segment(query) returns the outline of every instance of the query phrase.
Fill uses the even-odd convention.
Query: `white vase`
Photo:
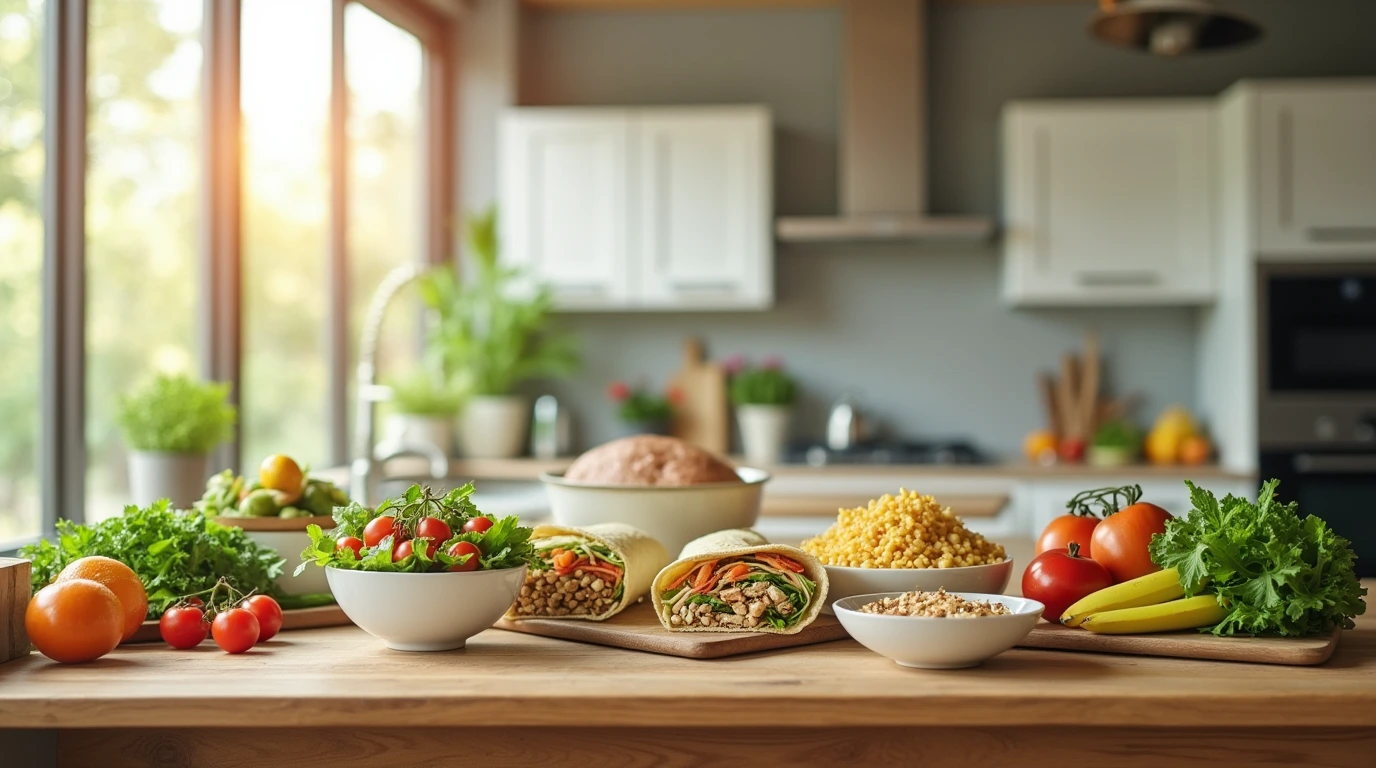
[[[130,451],[128,459],[130,494],[132,503],[146,507],[159,499],[168,498],[174,508],[187,509],[203,495],[209,474],[209,456],[204,454],[182,454],[146,451]]]
[[[447,456],[452,455],[453,443],[453,417],[445,416],[410,414],[389,414],[384,422],[383,437],[376,448],[376,456],[380,457],[393,455],[400,450],[420,446],[430,446],[437,447]]]
[[[522,455],[525,448],[530,411],[526,398],[518,395],[495,396],[486,395],[469,398],[458,420],[459,427],[458,438],[461,456],[468,458],[510,458]]]
[[[787,442],[792,411],[789,406],[775,405],[739,405],[736,413],[742,441],[743,451],[748,462],[758,465],[773,465],[781,462]]]

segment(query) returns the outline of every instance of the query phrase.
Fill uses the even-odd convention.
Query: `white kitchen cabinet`
[[[1372,257],[1376,252],[1376,79],[1342,81],[1284,81],[1255,83],[1256,101],[1258,244],[1262,259],[1303,257]]]
[[[587,108],[525,108],[512,110],[502,119],[499,196],[503,259],[553,286],[558,307],[567,310],[688,310],[768,308],[773,298],[771,139],[769,112],[760,106],[621,109]]]
[[[1203,99],[1012,102],[1004,111],[1004,175],[1005,193],[1004,298],[1015,305],[1125,305],[1206,303],[1214,296],[1212,101]]]

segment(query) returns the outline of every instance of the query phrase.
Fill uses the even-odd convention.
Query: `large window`
[[[44,4],[41,0],[0,0],[0,542],[36,536],[42,531],[38,487],[39,400],[41,343],[41,272],[43,237],[41,182],[44,170],[42,94],[42,52]]]
[[[195,347],[199,205],[201,182],[201,3],[184,0],[89,0],[88,94],[86,377],[87,458],[86,515],[88,522],[117,514],[128,501],[125,447],[112,418],[117,396],[156,372],[193,373],[196,369]]]

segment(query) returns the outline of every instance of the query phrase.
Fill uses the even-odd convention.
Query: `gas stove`
[[[966,441],[902,442],[877,441],[861,443],[843,450],[832,449],[821,443],[794,443],[784,455],[787,463],[815,466],[838,465],[896,465],[913,464],[936,465],[964,465],[989,463],[989,457]]]

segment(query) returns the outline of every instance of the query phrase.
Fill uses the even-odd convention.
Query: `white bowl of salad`
[[[335,509],[336,528],[326,531],[314,525],[307,528],[312,544],[302,553],[303,563],[297,568],[322,567],[338,605],[355,624],[393,649],[403,651],[443,651],[463,648],[468,639],[493,625],[515,601],[534,553],[530,540],[532,529],[520,526],[514,516],[499,519],[481,513],[470,500],[474,487],[471,483],[442,495],[418,485],[370,510],[356,503]]]

